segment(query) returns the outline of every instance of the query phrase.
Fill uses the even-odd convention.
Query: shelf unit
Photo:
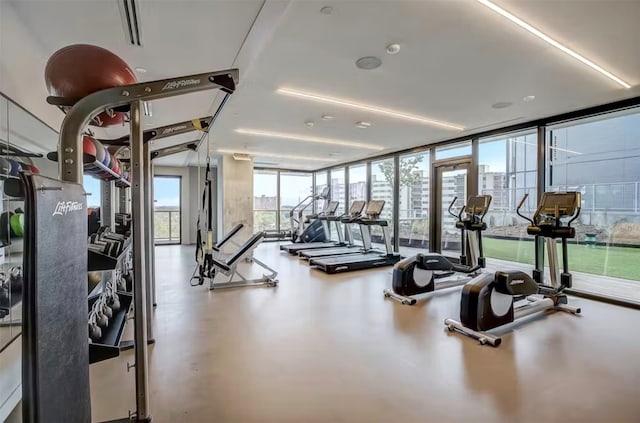
[[[108,327],[102,328],[102,336],[99,341],[94,341],[89,344],[89,363],[92,364],[112,358],[117,357],[120,353],[120,343],[128,315],[130,311],[133,299],[132,294],[119,291],[117,292],[120,303],[120,309],[114,312],[112,317],[109,321]],[[89,310],[100,296],[98,294],[88,299]]]

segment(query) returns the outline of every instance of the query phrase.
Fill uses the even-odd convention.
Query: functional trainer
[[[384,289],[384,296],[406,305],[414,305],[417,300],[411,296],[432,292],[438,290],[464,285],[484,267],[486,263],[482,250],[482,233],[487,227],[484,218],[489,208],[492,199],[490,195],[470,196],[466,204],[462,207],[457,215],[451,211],[458,197],[453,199],[448,208],[448,212],[456,218],[455,227],[461,231],[461,252],[459,263],[451,262],[447,257],[437,253],[421,253],[398,262],[393,269],[392,289]],[[463,274],[464,276],[448,278],[456,273]]]
[[[546,192],[543,196],[533,218],[525,217],[519,212],[527,197],[526,193],[516,209],[518,215],[530,222],[526,233],[535,236],[535,269],[532,277],[521,271],[499,271],[494,274],[481,274],[465,285],[462,292],[460,311],[460,322],[449,319],[445,319],[445,324],[450,331],[456,331],[474,338],[482,344],[487,344],[497,347],[502,342],[500,337],[484,332],[510,323],[520,318],[549,309],[577,314],[581,313],[581,309],[567,305],[567,298],[563,291],[572,286],[572,276],[568,268],[568,257],[567,240],[575,237],[575,229],[570,224],[580,216],[581,194],[577,192]],[[544,249],[545,243],[549,261],[550,285],[544,285]],[[561,239],[563,272],[559,274],[556,239]]]

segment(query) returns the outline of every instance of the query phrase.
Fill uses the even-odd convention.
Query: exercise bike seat
[[[531,276],[521,271],[510,270],[512,271],[500,271],[496,272],[494,278],[495,286],[495,290],[500,293],[513,296],[525,296],[537,294],[539,290],[539,286]]]

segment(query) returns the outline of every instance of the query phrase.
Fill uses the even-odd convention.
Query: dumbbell
[[[88,249],[92,251],[100,253],[105,254],[114,258],[117,258],[120,254],[122,250],[122,246],[123,244],[117,241],[96,241],[98,242],[88,244]]]
[[[127,236],[125,235],[116,233],[111,231],[111,228],[108,226],[101,226],[96,232],[97,235],[103,236],[107,236],[112,239],[115,240],[121,240],[127,238]]]

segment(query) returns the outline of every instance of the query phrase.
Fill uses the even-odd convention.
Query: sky
[[[179,207],[180,203],[180,178],[176,177],[154,177],[154,188],[155,206],[174,206]],[[86,192],[92,194],[87,197],[88,207],[99,207],[101,202],[100,195],[101,190],[100,185],[101,181],[89,175],[85,175],[83,184]]]

